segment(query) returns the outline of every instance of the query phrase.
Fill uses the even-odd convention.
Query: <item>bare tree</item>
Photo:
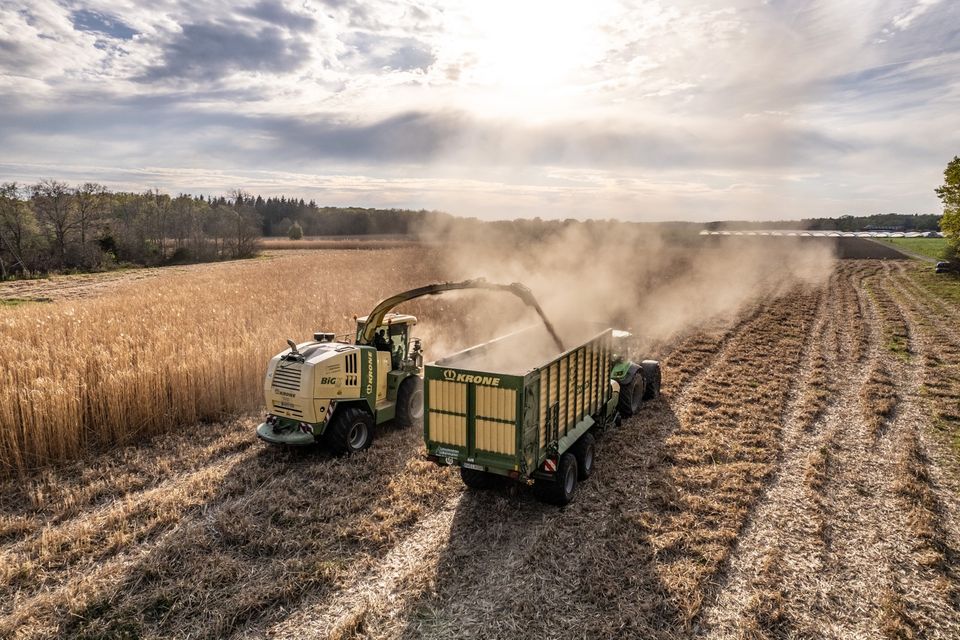
[[[161,260],[166,258],[165,242],[168,229],[169,216],[171,201],[170,195],[161,193],[158,188],[148,193],[152,199],[153,208],[152,211],[153,222],[152,227],[153,235],[153,239],[156,244]]]
[[[236,212],[235,224],[236,236],[236,243],[233,258],[245,258],[253,256],[256,252],[262,230],[260,217],[252,206],[241,206]]]
[[[69,186],[65,183],[49,179],[45,179],[31,187],[31,200],[37,219],[49,229],[53,234],[54,245],[60,267],[66,263],[66,250],[68,235],[72,233],[78,225],[75,202],[72,192]]]
[[[80,235],[80,241],[82,245],[86,244],[88,231],[95,229],[104,219],[109,201],[109,193],[106,187],[101,184],[88,182],[74,190],[74,194],[76,206],[76,220]]]

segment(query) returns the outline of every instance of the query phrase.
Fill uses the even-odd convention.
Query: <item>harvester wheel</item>
[[[482,490],[489,489],[494,487],[498,478],[493,474],[478,470],[465,468],[461,466],[460,471],[461,478],[464,484],[471,489],[478,490]]]
[[[661,370],[659,362],[655,360],[643,360],[641,364],[642,373],[645,381],[645,388],[643,396],[643,400],[655,400],[659,398],[661,385]]]
[[[568,452],[560,457],[556,474],[552,480],[535,479],[534,488],[536,496],[542,501],[561,506],[569,504],[572,500],[577,486],[578,470],[577,459],[572,453]]]
[[[410,376],[401,383],[397,393],[396,422],[402,426],[421,426],[423,421],[424,409],[423,384],[422,379],[417,376]]]
[[[340,454],[347,455],[361,451],[369,447],[372,442],[374,434],[374,421],[368,412],[356,407],[348,407],[337,411],[330,425],[328,433],[328,441],[332,449]]]
[[[584,433],[571,449],[576,458],[578,469],[578,481],[586,481],[591,475],[593,470],[595,451],[595,438],[590,432]]]
[[[642,371],[638,371],[631,382],[620,386],[620,393],[618,403],[618,411],[625,417],[630,417],[638,411],[641,405],[644,395],[644,381]]]

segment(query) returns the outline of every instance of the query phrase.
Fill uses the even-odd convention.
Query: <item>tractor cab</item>
[[[389,313],[384,316],[381,326],[376,329],[372,345],[379,352],[386,352],[390,353],[391,370],[397,370],[403,368],[403,364],[409,357],[411,327],[417,323],[417,318],[412,315]],[[365,316],[357,318],[357,341],[360,342],[360,336],[369,317]]]

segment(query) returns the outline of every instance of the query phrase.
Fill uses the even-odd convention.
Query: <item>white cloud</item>
[[[913,22],[924,14],[930,9],[941,2],[941,0],[918,0],[910,9],[897,15],[892,19],[891,23],[894,28],[900,30],[908,29]]]
[[[960,147],[955,115],[960,97],[960,7],[928,0],[828,0],[767,3],[731,0],[723,10],[696,0],[591,3],[358,0],[206,0],[76,0],[67,6],[48,0],[27,3],[0,0],[0,137],[5,143],[0,178],[54,176],[101,179],[132,188],[294,190],[343,203],[445,207],[467,214],[598,215],[592,210],[664,218],[844,213],[880,210],[931,211],[938,205],[932,192],[944,164]]]

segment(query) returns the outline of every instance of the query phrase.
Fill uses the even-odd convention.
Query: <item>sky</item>
[[[33,182],[42,178],[100,182],[114,189],[220,194],[234,189],[315,199],[319,204],[436,209],[488,219],[523,217],[663,220],[778,219],[886,212],[933,213],[941,210],[934,191],[949,160],[960,153],[960,3],[953,0],[733,0],[729,2],[459,0],[266,0],[238,1],[125,0],[0,2],[0,181]]]

